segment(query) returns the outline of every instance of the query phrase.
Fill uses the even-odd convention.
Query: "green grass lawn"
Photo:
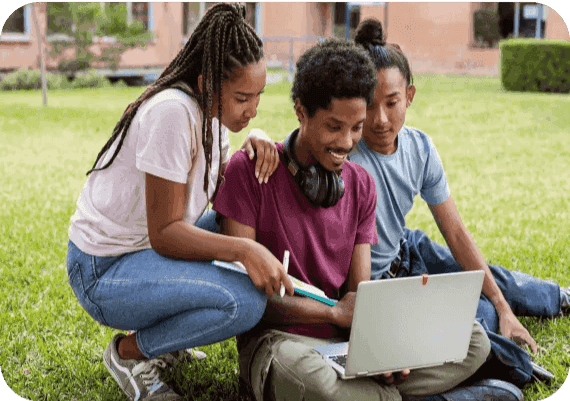
[[[102,353],[115,331],[97,324],[82,310],[68,285],[65,264],[68,225],[87,171],[127,105],[141,93],[141,88],[102,89],[49,92],[48,107],[42,107],[41,92],[0,92],[0,285],[2,289],[0,300],[0,364],[5,381],[21,396],[35,400],[103,400],[124,399],[123,395],[102,364]],[[570,286],[570,180],[568,176],[570,169],[570,99],[567,95],[512,93],[502,92],[498,78],[455,76],[417,75],[417,97],[408,112],[407,124],[420,128],[433,138],[446,169],[452,194],[463,220],[489,262],[556,281],[565,286]],[[201,348],[209,354],[206,361],[192,365],[179,381],[191,399],[237,399],[238,364],[234,338],[224,342]],[[540,384],[528,386],[523,390],[527,400],[541,400],[554,393],[564,382],[570,369],[570,317],[551,319],[521,318],[542,349],[534,360],[557,375],[551,387]],[[276,140],[282,140],[297,124],[289,97],[289,84],[285,81],[267,87],[260,104],[257,117],[248,128],[261,127]],[[425,204],[419,200],[408,218],[408,227],[422,229],[439,242],[443,241]],[[230,135],[232,149],[239,149],[246,131]]]

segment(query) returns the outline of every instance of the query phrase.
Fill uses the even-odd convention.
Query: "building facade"
[[[522,14],[524,7],[536,3],[385,3],[379,2],[347,7],[347,3],[300,3],[260,2],[247,4],[249,22],[264,40],[268,65],[290,69],[300,54],[320,39],[333,36],[345,37],[347,21],[352,35],[359,21],[369,17],[375,17],[384,23],[388,42],[398,44],[409,58],[414,72],[458,73],[498,75],[499,50],[497,46],[489,47],[482,46],[475,33],[474,16],[479,9],[495,10],[499,16],[499,28],[501,37],[513,36],[514,32],[510,24],[515,4],[519,4],[519,34],[527,34],[529,24]],[[153,38],[143,47],[128,49],[122,54],[117,69],[112,71],[101,64],[94,66],[107,75],[115,73],[138,74],[148,71],[160,72],[180,50],[201,17],[212,3],[127,3],[127,21],[141,21]],[[73,58],[73,49],[57,57],[48,55],[52,41],[62,36],[52,28],[54,18],[50,3],[32,3],[18,9],[9,16],[0,34],[0,74],[26,67],[39,68],[39,41],[45,49],[47,70],[55,70],[62,58]],[[542,20],[542,36],[549,39],[570,40],[568,28],[561,16],[553,9],[544,6],[545,11]],[[112,37],[95,38],[91,51],[97,55],[113,41]]]

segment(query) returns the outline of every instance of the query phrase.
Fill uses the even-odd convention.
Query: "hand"
[[[356,292],[348,292],[345,296],[334,305],[331,311],[333,318],[333,322],[337,325],[344,328],[350,328],[352,323],[356,297]]]
[[[510,311],[506,313],[499,314],[499,321],[500,331],[503,336],[514,341],[518,346],[526,344],[529,345],[533,353],[537,353],[538,348],[536,343],[524,326],[520,323],[514,314]]]
[[[286,293],[292,297],[294,294],[294,288],[290,279],[283,266],[266,247],[252,240],[248,240],[250,244],[250,248],[245,254],[245,258],[241,261],[245,267],[255,287],[264,292],[270,298],[274,293],[279,294],[282,282],[285,287]]]
[[[251,161],[257,155],[257,160],[255,168],[255,175],[260,184],[264,182],[266,183],[278,166],[280,161],[278,152],[274,142],[260,129],[252,129],[246,138],[241,148],[245,150]]]
[[[392,372],[386,372],[376,377],[382,384],[387,385],[398,385],[404,383],[408,379],[410,372],[409,368],[402,371],[400,371],[393,374]]]

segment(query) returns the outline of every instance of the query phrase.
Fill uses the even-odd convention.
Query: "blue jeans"
[[[551,317],[559,314],[561,309],[561,294],[559,285],[551,281],[542,280],[520,272],[512,272],[502,266],[488,265],[494,278],[515,315]],[[484,327],[491,342],[492,354],[497,358],[490,362],[489,370],[497,378],[510,381],[520,386],[529,381],[532,373],[529,354],[510,340],[498,334],[499,330],[499,319],[493,304],[485,295],[481,294],[475,319]],[[404,238],[401,242],[401,268],[397,277],[416,276],[424,273],[435,274],[458,272],[461,268],[448,248],[434,242],[424,233],[420,230],[411,230],[404,227]],[[375,266],[372,267],[374,279],[389,278],[387,272],[374,274]]]
[[[181,260],[165,257],[150,249],[114,256],[102,257],[85,254],[70,240],[67,257],[69,282],[79,302],[89,315],[102,324],[116,329],[137,331],[137,343],[142,353],[150,359],[163,353],[218,342],[249,330],[261,319],[265,310],[266,298],[262,292],[255,288],[248,276],[218,267],[208,262]],[[213,232],[220,231],[215,221],[215,213],[208,209],[195,225]]]

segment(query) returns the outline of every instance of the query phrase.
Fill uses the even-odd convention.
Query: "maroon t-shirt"
[[[374,244],[378,241],[375,222],[376,194],[373,178],[360,166],[348,161],[344,163],[341,175],[346,189],[344,195],[335,206],[325,208],[312,206],[296,184],[293,177],[282,162],[266,184],[259,184],[254,175],[255,160],[250,161],[244,150],[234,152],[225,172],[225,183],[219,187],[213,206],[216,211],[256,230],[257,241],[267,247],[280,262],[286,249],[290,251],[289,274],[324,291],[328,297],[340,299],[340,288],[348,277],[353,250],[356,244],[367,243]],[[331,324],[307,324],[296,326],[289,326],[285,330],[292,333],[322,338],[332,337],[335,331]],[[276,143],[280,156],[283,150],[282,143]]]

